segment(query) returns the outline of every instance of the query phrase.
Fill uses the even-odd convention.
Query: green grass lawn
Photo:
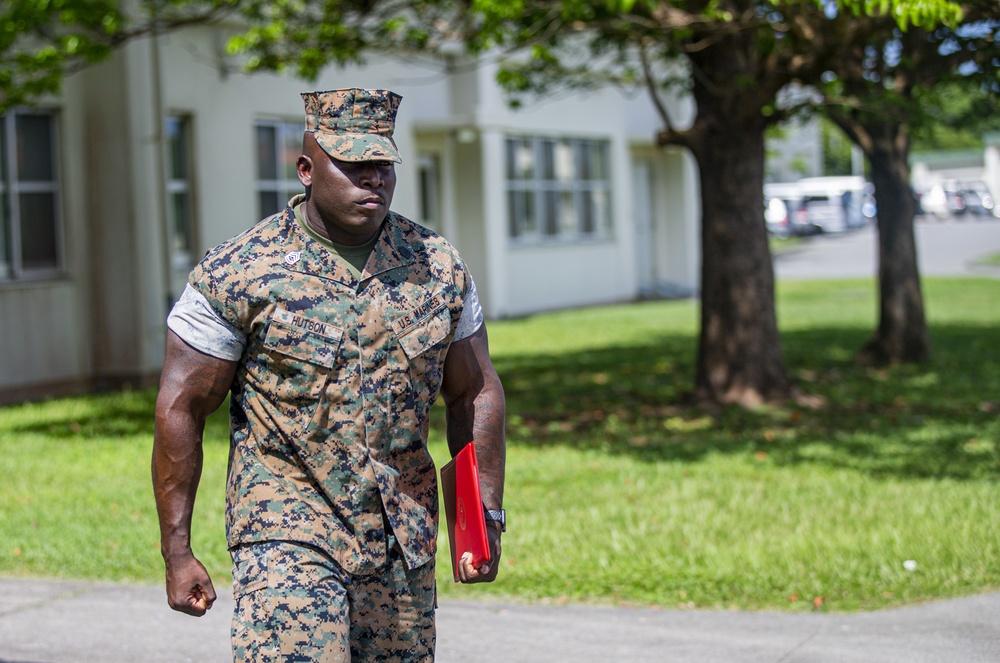
[[[874,369],[856,366],[851,359],[875,326],[875,285],[869,280],[780,284],[778,309],[785,359],[801,390],[818,397],[819,407],[788,406],[706,412],[686,405],[693,378],[697,308],[693,301],[658,302],[567,311],[490,324],[491,347],[508,396],[508,531],[499,581],[491,586],[457,586],[451,581],[445,555],[438,570],[441,596],[553,602],[571,601],[776,610],[858,610],[1000,589],[1000,279],[927,279],[925,292],[934,356],[927,366]],[[162,572],[149,470],[154,392],[126,392],[4,408],[0,417],[0,574],[74,577],[160,583]],[[223,498],[227,448],[225,417],[219,412],[210,423],[204,476],[195,515],[194,548],[221,586],[229,582],[223,531]],[[440,463],[447,454],[441,431],[444,410],[436,408],[430,449]]]

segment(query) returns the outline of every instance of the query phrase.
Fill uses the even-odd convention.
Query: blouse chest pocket
[[[279,309],[275,311],[266,334],[264,345],[267,350],[293,359],[331,369],[335,362],[337,351],[344,331],[327,323]]]
[[[323,321],[279,309],[271,317],[256,360],[248,365],[248,371],[257,388],[291,420],[304,420],[310,417],[336,362],[344,330]]]
[[[392,324],[394,334],[408,358],[412,360],[443,341],[449,336],[452,328],[451,312],[442,296],[436,295],[409,312],[394,320]]]

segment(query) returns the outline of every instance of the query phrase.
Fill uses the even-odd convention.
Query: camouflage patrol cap
[[[344,161],[363,161],[382,160],[401,162],[401,158],[392,137],[397,111],[402,97],[390,91],[352,88],[327,91],[307,92],[301,94],[305,104],[305,131],[312,133],[323,150],[332,157]]]

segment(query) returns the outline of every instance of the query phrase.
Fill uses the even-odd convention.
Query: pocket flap
[[[329,368],[333,366],[336,356],[336,351],[343,335],[343,330],[328,323],[289,312],[279,308],[273,314],[264,345],[269,349],[308,362]]]
[[[451,330],[451,313],[441,295],[435,295],[392,322],[392,327],[404,351],[408,357],[413,358],[447,338]]]

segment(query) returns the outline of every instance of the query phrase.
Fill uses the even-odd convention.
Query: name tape
[[[336,328],[329,324],[302,316],[294,314],[284,309],[276,309],[272,318],[281,323],[329,338],[334,340],[339,339],[340,334]]]

